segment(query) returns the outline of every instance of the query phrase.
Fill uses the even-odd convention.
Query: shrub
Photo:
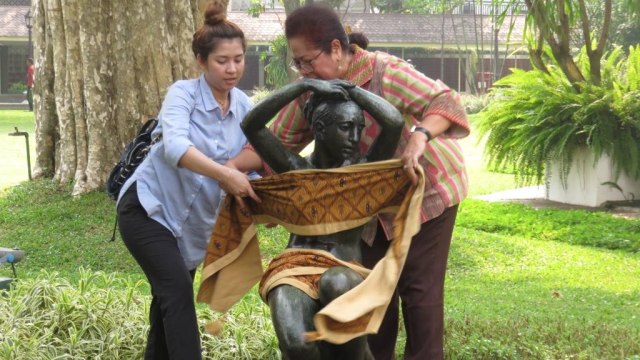
[[[287,41],[283,32],[270,42],[271,56],[265,52],[261,53],[260,57],[263,61],[268,59],[269,61],[265,67],[266,75],[266,83],[275,88],[281,87],[287,84],[289,80],[289,77],[287,61]]]
[[[255,88],[252,92],[251,99],[254,104],[257,104],[270,94],[271,90],[264,88]]]
[[[16,82],[12,84],[11,84],[8,89],[8,93],[15,94],[21,94],[28,89],[25,83],[23,82]]]
[[[578,93],[557,66],[550,66],[548,74],[538,70],[526,71],[514,69],[512,74],[499,80],[491,92],[491,101],[481,114],[478,129],[481,135],[488,135],[485,150],[490,159],[490,164],[498,168],[514,169],[520,183],[540,183],[543,178],[545,165],[549,160],[559,161],[562,168],[561,179],[565,181],[570,168],[574,151],[581,147],[590,147],[597,159],[604,153],[610,156],[614,164],[616,175],[625,172],[631,177],[640,178],[640,105],[637,100],[640,95],[640,47],[632,48],[627,59],[619,48],[602,57],[602,85],[596,86],[588,80]],[[589,63],[583,50],[577,61],[587,75]]]
[[[102,272],[92,272],[81,269],[78,282],[72,283],[55,273],[41,272],[34,278],[21,279],[13,283],[11,291],[0,291],[0,359],[138,359],[143,357],[148,329],[148,312],[150,295],[140,295],[148,292],[145,281],[133,281]],[[204,331],[205,324],[214,316],[205,306],[197,306],[204,359],[280,359],[275,333],[272,327],[268,308],[254,291],[248,295],[225,316],[226,321],[220,337],[213,337]]]
[[[72,284],[53,273],[43,272],[34,279],[21,279],[13,284],[12,290],[4,293],[0,300],[0,313],[2,317],[0,324],[0,359],[48,359],[65,357],[81,359],[99,358],[108,359],[125,359],[142,358],[146,330],[144,309],[148,307],[147,299],[138,295],[142,282],[124,284],[124,291],[120,282],[125,281],[103,273],[95,273],[83,272],[77,284]]]
[[[462,104],[464,107],[467,114],[474,114],[478,113],[487,106],[488,102],[488,98],[486,95],[482,95],[462,94],[461,96]]]

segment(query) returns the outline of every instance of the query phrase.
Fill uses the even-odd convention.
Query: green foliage
[[[397,13],[402,12],[403,8],[403,0],[371,0],[371,6],[376,9],[380,13]]]
[[[620,0],[613,2],[612,12],[611,33],[611,43],[621,46],[625,50],[634,45],[640,43],[640,17],[637,9],[640,7],[640,1],[634,0]],[[602,6],[596,7],[602,11]]]
[[[64,358],[77,359],[142,359],[149,325],[148,320],[149,297],[142,294],[147,293],[146,282],[128,280],[113,273],[93,272],[80,269],[79,279],[72,283],[55,273],[43,271],[28,279],[21,279],[13,284],[9,292],[0,291],[0,358],[20,360]],[[214,317],[203,305],[197,308],[204,359],[279,359],[279,353],[275,333],[271,324],[268,308],[259,298],[255,290],[225,316],[225,325],[219,338],[206,334],[205,325]]]
[[[41,269],[54,270],[66,275],[77,272],[79,266],[92,270],[123,271],[141,277],[141,271],[118,238],[116,242],[109,242],[115,219],[115,203],[102,192],[95,192],[75,198],[70,195],[69,188],[60,188],[51,180],[36,180],[11,188],[4,197],[0,197],[0,246],[9,247],[19,247],[26,251],[27,259],[19,265],[19,275],[26,270],[36,272]]]
[[[488,203],[483,201],[468,199],[462,204],[457,225],[463,227],[495,234],[531,239],[565,242],[571,244],[610,249],[622,250],[634,253],[640,253],[640,220],[631,220],[620,218],[614,218],[605,213],[576,210],[570,211],[558,209],[536,209],[517,203]]]
[[[640,329],[638,301],[640,286],[633,278],[640,275],[638,254],[578,246],[556,241],[541,241],[534,238],[504,235],[481,231],[458,224],[450,252],[446,299],[446,348],[451,359],[630,359],[640,354]],[[461,211],[459,219],[467,216]]]
[[[21,94],[28,89],[25,83],[23,82],[15,82],[10,85],[8,89],[8,93],[13,94]]]
[[[25,144],[25,138],[21,136],[7,136],[7,134],[15,132],[16,126],[19,131],[29,133],[31,161],[33,162],[35,157],[35,145],[34,136],[35,132],[34,119],[34,113],[21,110],[0,110],[0,147],[2,150],[2,165],[0,173],[0,195],[5,187],[16,184],[20,182],[28,179],[27,158],[27,154]]]
[[[263,61],[268,59],[268,63],[265,67],[266,75],[266,83],[276,88],[282,87],[288,83],[289,79],[287,60],[287,51],[288,43],[283,32],[270,42],[271,50],[271,56],[264,52],[260,56]]]
[[[144,309],[148,307],[147,298],[139,295],[140,282],[121,283],[125,280],[117,278],[112,274],[86,272],[81,270],[81,276],[77,283],[72,284],[55,273],[43,272],[31,279],[21,279],[13,284],[13,289],[4,293],[0,302],[0,313],[2,317],[0,324],[0,359],[45,359],[62,358],[87,359],[95,358],[112,359],[126,359],[141,358],[144,347],[144,337],[140,335],[147,331]]]
[[[276,335],[272,323],[269,308],[260,298],[255,288],[249,293],[224,316],[223,328],[221,334],[215,337],[204,333],[202,346],[204,359],[219,360],[252,359],[276,360],[281,358]],[[203,325],[211,319],[216,317],[220,320],[220,316],[212,316],[211,312],[203,308],[198,311],[199,322]]]
[[[470,115],[479,113],[488,103],[488,97],[485,95],[480,95],[464,94],[460,96],[464,107],[467,114]]]
[[[259,15],[265,11],[265,7],[261,0],[251,0],[249,6],[247,10],[248,14],[255,18],[259,17]]]
[[[546,161],[558,161],[562,167],[561,179],[566,180],[574,151],[585,146],[591,149],[597,160],[603,152],[611,157],[617,174],[624,172],[633,177],[640,179],[640,105],[637,100],[640,95],[639,48],[632,48],[627,59],[619,48],[602,57],[602,86],[593,85],[588,77],[579,94],[557,66],[549,66],[549,74],[538,70],[526,71],[515,69],[512,74],[499,80],[491,92],[491,101],[481,114],[478,129],[483,136],[488,135],[485,150],[490,159],[490,164],[498,168],[513,169],[521,183],[539,183],[543,178]],[[586,56],[583,51],[577,60],[584,74],[589,74]]]
[[[270,94],[271,90],[264,88],[255,88],[252,92],[251,101],[255,104],[259,103],[261,101]]]
[[[638,221],[618,219],[607,214],[558,210],[535,210],[522,205],[489,203],[467,199],[461,206],[451,248],[447,275],[445,344],[447,359],[640,359],[640,312],[638,308],[640,261],[638,254]],[[108,242],[113,225],[114,205],[101,191],[74,198],[48,180],[24,182],[0,194],[0,246],[18,246],[27,250],[27,258],[17,265],[18,279],[11,291],[0,295],[0,359],[140,359],[146,338],[149,289],[142,273],[119,238],[115,243]],[[203,329],[208,320],[221,318],[199,303],[197,311],[202,334],[203,359],[280,359],[268,307],[259,299],[255,287],[224,316],[224,326],[220,337],[208,336]],[[286,246],[288,235],[281,227],[269,228],[259,227],[260,246],[265,263]],[[496,181],[496,175],[478,170],[469,173],[472,184],[482,184],[484,193],[503,189],[513,184]],[[480,152],[466,139],[463,144],[471,168],[481,163]],[[398,358],[402,357],[404,332],[402,328],[396,349]],[[0,266],[0,276],[10,276],[10,267]]]
[[[452,9],[465,3],[465,0],[442,1],[440,0],[404,0],[403,3],[404,12],[408,13],[417,14],[433,14],[445,12],[446,13],[450,12]]]

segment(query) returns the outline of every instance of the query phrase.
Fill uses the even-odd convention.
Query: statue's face
[[[340,103],[332,109],[329,114],[325,114],[321,120],[324,125],[320,130],[322,134],[316,134],[316,142],[320,142],[324,145],[320,148],[324,149],[332,159],[342,162],[345,160],[353,159],[359,156],[359,148],[358,146],[365,123],[362,111],[354,102]]]

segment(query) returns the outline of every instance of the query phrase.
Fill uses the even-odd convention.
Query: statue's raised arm
[[[363,161],[376,161],[390,158],[394,153],[403,125],[402,116],[392,105],[378,96],[344,81],[327,81],[312,79],[306,79],[286,86],[274,92],[258,104],[254,108],[244,119],[241,126],[247,138],[264,161],[277,173],[306,168],[326,168],[337,167]],[[312,129],[316,148],[310,161],[286,149],[266,126],[269,121],[284,107],[308,91],[312,93],[304,108],[304,114]],[[382,136],[377,139],[367,154],[359,154],[358,145],[364,124],[363,110],[367,111],[380,124]]]

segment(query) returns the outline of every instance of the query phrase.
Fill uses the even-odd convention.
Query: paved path
[[[26,100],[24,100],[24,101],[20,103],[14,102],[0,102],[0,110],[28,110],[28,104]]]

